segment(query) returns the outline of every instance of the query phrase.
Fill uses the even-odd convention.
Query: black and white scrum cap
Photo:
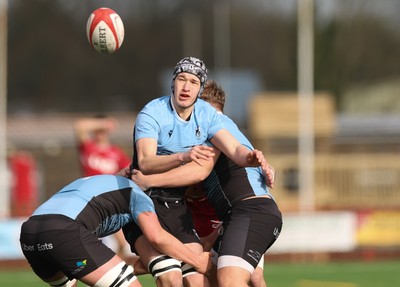
[[[201,87],[199,95],[200,95],[204,87],[205,83],[207,80],[207,72],[208,72],[204,62],[201,60],[197,58],[193,57],[185,57],[177,63],[175,67],[173,72],[173,76],[171,88],[172,88],[172,92],[174,92],[174,81],[178,74],[185,72],[188,73],[192,74],[196,76],[200,79]]]

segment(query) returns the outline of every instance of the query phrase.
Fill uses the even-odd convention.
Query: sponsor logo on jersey
[[[76,262],[76,266],[79,267],[75,269],[72,273],[73,274],[75,274],[83,270],[87,265],[87,261],[86,259],[81,261]]]

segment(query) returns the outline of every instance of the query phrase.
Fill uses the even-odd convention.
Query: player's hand
[[[131,177],[131,172],[129,166],[126,167],[117,172],[115,175],[121,176],[129,178]]]
[[[247,154],[247,158],[246,158],[248,165],[254,167],[261,166],[261,167],[266,164],[266,160],[262,152],[256,149],[252,151],[251,151]]]
[[[131,173],[131,179],[144,191],[148,190],[151,187],[148,179],[149,177],[142,174],[142,172],[138,170],[134,169]]]
[[[149,274],[149,272],[147,268],[144,263],[140,260],[140,257],[137,257],[137,258],[134,264],[133,263],[134,269],[134,274],[136,275],[140,275]]]
[[[274,186],[275,174],[276,176],[275,168],[271,165],[267,163],[266,169],[263,168],[263,170],[265,178],[266,185],[271,188],[275,187]]]
[[[221,235],[223,231],[222,223],[224,223],[222,221],[210,220],[213,222],[212,226],[214,229],[208,236],[204,237],[200,237],[200,243],[202,244],[204,252],[205,251],[210,251],[219,235]]]
[[[191,161],[193,161],[202,166],[201,160],[208,160],[212,159],[215,155],[215,153],[213,147],[206,146],[202,145],[198,145],[193,147],[188,151],[184,153],[183,154],[183,162],[187,163]]]
[[[259,166],[262,168],[265,179],[265,182],[268,187],[273,188],[274,184],[275,176],[275,170],[272,166],[268,164],[266,159],[261,151],[255,149],[248,154],[247,159],[249,166]]]

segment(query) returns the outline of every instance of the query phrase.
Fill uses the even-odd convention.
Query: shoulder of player
[[[206,108],[210,108],[210,107],[214,109],[211,104],[207,102],[200,98],[198,98],[195,104],[195,105],[200,106]]]
[[[76,189],[91,189],[95,190],[96,189],[99,194],[110,191],[119,189],[126,188],[133,186],[133,182],[129,179],[123,176],[111,174],[100,174],[79,179],[73,183],[79,187]]]
[[[222,113],[219,113],[221,116],[225,124],[226,123],[232,124],[236,126],[236,123],[228,116]]]
[[[171,96],[163,96],[152,100],[145,105],[143,109],[151,108],[155,108],[159,107],[162,108],[168,105],[170,101]]]
[[[165,114],[166,111],[169,110],[170,100],[170,96],[164,96],[153,100],[146,104],[138,114],[138,117],[145,114],[147,115],[151,115],[153,117],[157,117],[161,115]]]
[[[207,113],[208,114],[212,115],[217,114],[217,112],[215,108],[207,102],[201,99],[198,99],[195,104],[195,112]]]

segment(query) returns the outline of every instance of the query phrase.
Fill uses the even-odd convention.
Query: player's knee
[[[65,276],[61,278],[61,279],[50,282],[48,282],[50,286],[55,287],[71,287],[75,286],[76,280],[76,279],[69,280],[66,276]]]
[[[234,268],[226,267],[224,268],[219,268],[217,272],[217,279],[218,287],[228,287],[247,286],[250,282],[250,273],[244,269],[239,271],[236,267]]]
[[[250,286],[255,287],[265,287],[266,285],[264,278],[263,269],[259,268],[256,268],[252,274],[251,273],[250,284],[251,282]]]
[[[183,278],[184,286],[187,287],[210,286],[210,283],[208,279],[204,274],[197,273],[193,273],[189,276],[187,276]]]
[[[183,263],[181,267],[182,273],[182,275],[184,278],[190,275],[199,274],[198,270],[197,272],[196,269],[192,266],[188,264],[184,263]]]
[[[138,278],[134,275],[133,270],[134,272],[133,267],[128,265],[124,262],[121,262],[115,266],[106,273],[98,280],[94,286],[95,287],[107,287],[112,286],[127,287],[131,285]]]
[[[181,263],[177,260],[165,255],[160,255],[149,262],[148,267],[149,271],[155,279],[155,280],[159,280],[163,282],[162,286],[169,286],[171,283],[171,286],[180,286],[182,283],[182,278]],[[178,284],[175,283],[178,282]]]
[[[157,284],[157,286],[167,287],[171,287],[182,286],[183,282],[182,278],[182,274],[178,271],[170,271],[172,272],[168,272],[164,273],[156,278]]]

